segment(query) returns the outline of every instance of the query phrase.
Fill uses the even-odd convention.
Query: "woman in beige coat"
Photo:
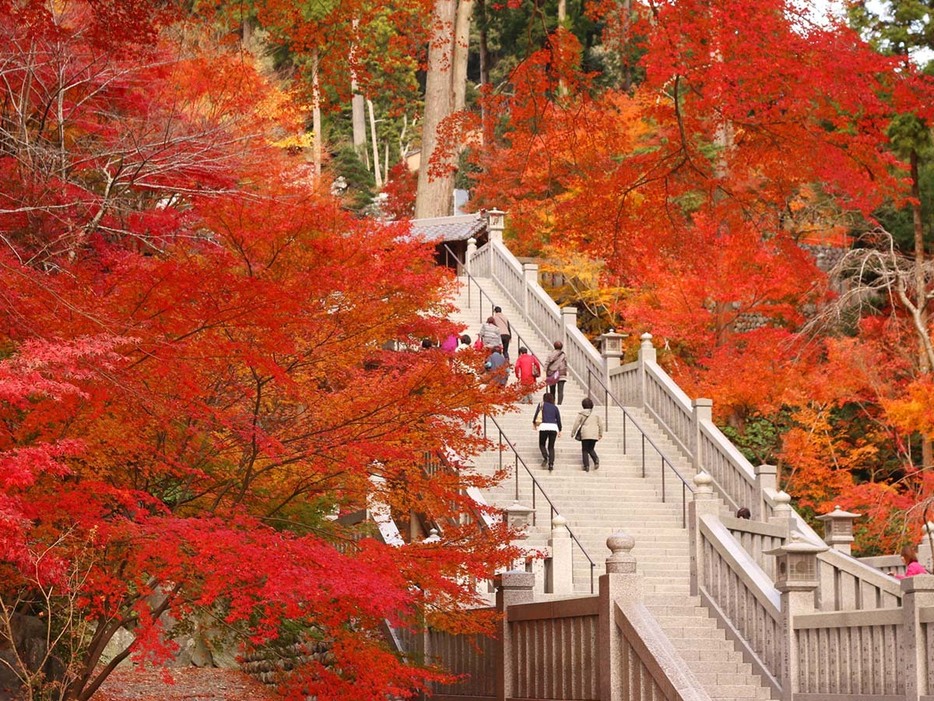
[[[594,404],[590,398],[584,398],[582,402],[583,411],[579,412],[572,429],[572,436],[581,441],[582,450],[583,470],[589,472],[590,468],[589,463],[590,458],[593,458],[594,470],[599,468],[599,458],[594,450],[598,440],[602,439],[604,428],[603,418],[598,414],[594,414],[593,410]]]

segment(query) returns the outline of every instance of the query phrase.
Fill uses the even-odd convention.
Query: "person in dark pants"
[[[538,429],[540,451],[542,455],[542,466],[547,466],[549,471],[553,471],[555,458],[555,441],[561,435],[562,426],[560,412],[554,401],[554,396],[550,393],[546,393],[536,409],[532,424]]]
[[[604,429],[603,418],[598,414],[594,415],[593,410],[594,404],[590,398],[583,398],[582,403],[583,410],[578,414],[572,429],[572,436],[581,440],[583,470],[589,472],[590,468],[589,461],[593,460],[594,469],[598,469],[600,465],[599,458],[594,450],[598,440],[602,439]]]
[[[494,313],[492,318],[500,333],[503,350],[503,354],[507,360],[510,360],[509,351],[509,347],[512,336],[510,323],[503,313],[501,307],[497,306],[494,309]]]
[[[551,386],[557,386],[552,391],[557,391],[557,404],[559,405],[563,402],[564,386],[566,381],[568,370],[567,358],[561,341],[555,341],[553,345],[554,349],[548,356],[545,362],[545,368],[546,382]]]

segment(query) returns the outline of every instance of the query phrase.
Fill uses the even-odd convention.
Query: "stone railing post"
[[[772,515],[768,520],[769,523],[782,526],[786,529],[786,533],[790,534],[793,528],[794,520],[793,512],[790,504],[791,498],[785,491],[780,491],[773,497],[774,505],[772,511]]]
[[[719,502],[714,492],[712,476],[702,471],[697,473],[693,479],[695,488],[693,500],[688,504],[688,520],[690,551],[690,583],[692,595],[698,595],[704,576],[703,544],[700,532],[700,520],[703,515],[717,514],[719,510]]]
[[[508,619],[508,608],[517,604],[530,603],[534,600],[534,574],[522,571],[508,571],[496,576],[495,580],[497,609],[502,615],[496,649],[496,697],[498,701],[504,701],[513,696],[514,678],[514,671],[512,667],[511,631]]]
[[[622,682],[621,637],[617,629],[615,618],[615,608],[618,601],[642,601],[642,577],[636,573],[636,561],[631,551],[636,541],[629,535],[618,531],[605,541],[612,554],[606,561],[606,574],[599,577],[599,626],[597,643],[599,652],[599,700],[604,701],[624,701]]]
[[[692,401],[693,417],[693,421],[694,427],[692,439],[691,452],[692,465],[697,472],[703,471],[705,468],[701,459],[700,451],[701,439],[701,421],[712,421],[712,400],[704,398],[697,398]]]
[[[928,522],[922,526],[922,538],[918,544],[917,548],[918,560],[929,572],[934,573],[934,550],[932,550],[932,544],[934,544],[934,522]]]
[[[464,267],[467,274],[471,274],[471,260],[477,249],[477,241],[475,237],[470,237],[467,242]]]
[[[538,280],[539,268],[538,264],[532,263],[523,263],[523,274],[525,282],[523,297],[523,310],[526,316],[528,316],[529,310],[529,298],[530,294],[529,289],[532,284],[537,284]]]
[[[577,328],[577,319],[578,311],[577,307],[571,306],[561,308],[562,323],[561,328],[561,340],[566,350],[567,349],[568,343],[568,328]]]
[[[758,497],[756,503],[749,505],[753,518],[765,522],[769,519],[769,510],[765,498],[766,492],[774,493],[778,489],[777,478],[777,466],[765,464],[761,464],[755,467],[755,473]]]
[[[645,364],[650,362],[654,364],[657,360],[657,354],[652,342],[652,334],[648,333],[643,333],[640,338],[640,348],[638,356],[639,388],[641,408],[645,408],[647,401],[647,393],[646,388],[647,384]]]
[[[934,607],[934,575],[918,575],[901,580],[901,588],[903,593],[902,610],[904,625],[904,667],[902,671],[904,675],[907,701],[917,701],[922,697],[929,695],[931,691],[928,687],[928,678],[929,670],[925,631],[919,615],[921,608]]]
[[[825,532],[823,541],[836,550],[851,556],[851,545],[854,540],[853,533],[853,521],[862,515],[843,511],[838,504],[831,513],[816,517],[818,521],[823,521]]]
[[[567,526],[567,519],[559,514],[552,519],[552,526],[550,544],[552,557],[551,574],[552,584],[551,593],[558,594],[573,594],[572,542]]]
[[[784,546],[764,552],[776,556],[776,587],[781,594],[781,644],[783,648],[781,676],[782,701],[793,701],[801,686],[799,667],[799,652],[794,631],[794,617],[815,611],[815,591],[819,585],[817,554],[826,550],[827,546],[814,544],[804,541],[796,531]]]

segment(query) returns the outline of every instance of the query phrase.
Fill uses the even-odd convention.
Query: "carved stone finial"
[[[706,494],[713,493],[713,479],[707,472],[702,470],[695,475],[693,479],[697,493],[704,493]]]
[[[779,491],[774,497],[774,501],[773,512],[777,514],[781,512],[791,512],[791,507],[790,505],[791,499],[790,495],[783,491]]]
[[[606,570],[608,574],[634,574],[636,571],[636,561],[631,552],[635,544],[634,538],[630,535],[623,532],[617,532],[607,538],[606,545],[612,554],[606,561]]]

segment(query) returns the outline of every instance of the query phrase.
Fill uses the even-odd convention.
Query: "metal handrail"
[[[438,451],[426,451],[424,455],[423,472],[429,477],[433,477],[439,470],[449,474],[457,475],[461,472],[452,465],[448,456]],[[467,515],[484,531],[490,531],[490,520],[488,515],[484,514],[477,503],[471,499],[475,508],[467,510]],[[443,535],[443,526],[432,517],[428,516],[438,528],[441,535]],[[466,491],[461,486],[461,492]]]
[[[459,267],[459,274],[464,275],[467,279],[468,305],[468,309],[471,308],[471,284],[475,285],[479,293],[480,311],[480,320],[481,324],[485,322],[485,318],[483,314],[483,299],[485,296],[490,306],[490,315],[492,315],[495,305],[490,295],[484,291],[472,274],[467,271],[462,263]],[[516,340],[515,347],[523,346],[527,348],[528,352],[537,360],[542,367],[542,371],[544,374],[544,364],[542,360],[532,349],[529,343],[525,341],[515,328],[510,326],[511,331]],[[455,253],[445,244],[444,249],[458,260]]]
[[[536,490],[541,492],[542,497],[549,503],[551,520],[560,513],[519,453],[515,446],[508,438],[502,428],[493,416],[485,413],[483,426],[484,438],[488,438],[487,419],[493,422],[499,433],[499,468],[503,470],[503,451],[502,447],[504,442],[512,451],[515,457],[515,500],[519,501],[520,487],[520,477],[518,466],[522,465],[532,482],[532,525],[536,525]],[[594,578],[596,565],[570,527],[564,524],[572,540],[590,564],[590,592],[594,594]]]
[[[641,435],[642,447],[641,461],[642,465],[642,477],[646,477],[646,458],[645,443],[648,442],[658,455],[661,461],[660,469],[662,488],[662,502],[666,503],[665,466],[667,466],[682,483],[682,527],[687,528],[687,492],[693,494],[694,490],[655,443],[647,434],[636,418],[629,412],[623,404],[607,386],[601,378],[588,369],[587,390],[588,396],[591,395],[591,377],[595,378],[604,391],[604,401],[605,421],[609,424],[609,404],[608,399],[621,409],[623,416],[623,452],[627,454],[627,418],[632,423]]]

